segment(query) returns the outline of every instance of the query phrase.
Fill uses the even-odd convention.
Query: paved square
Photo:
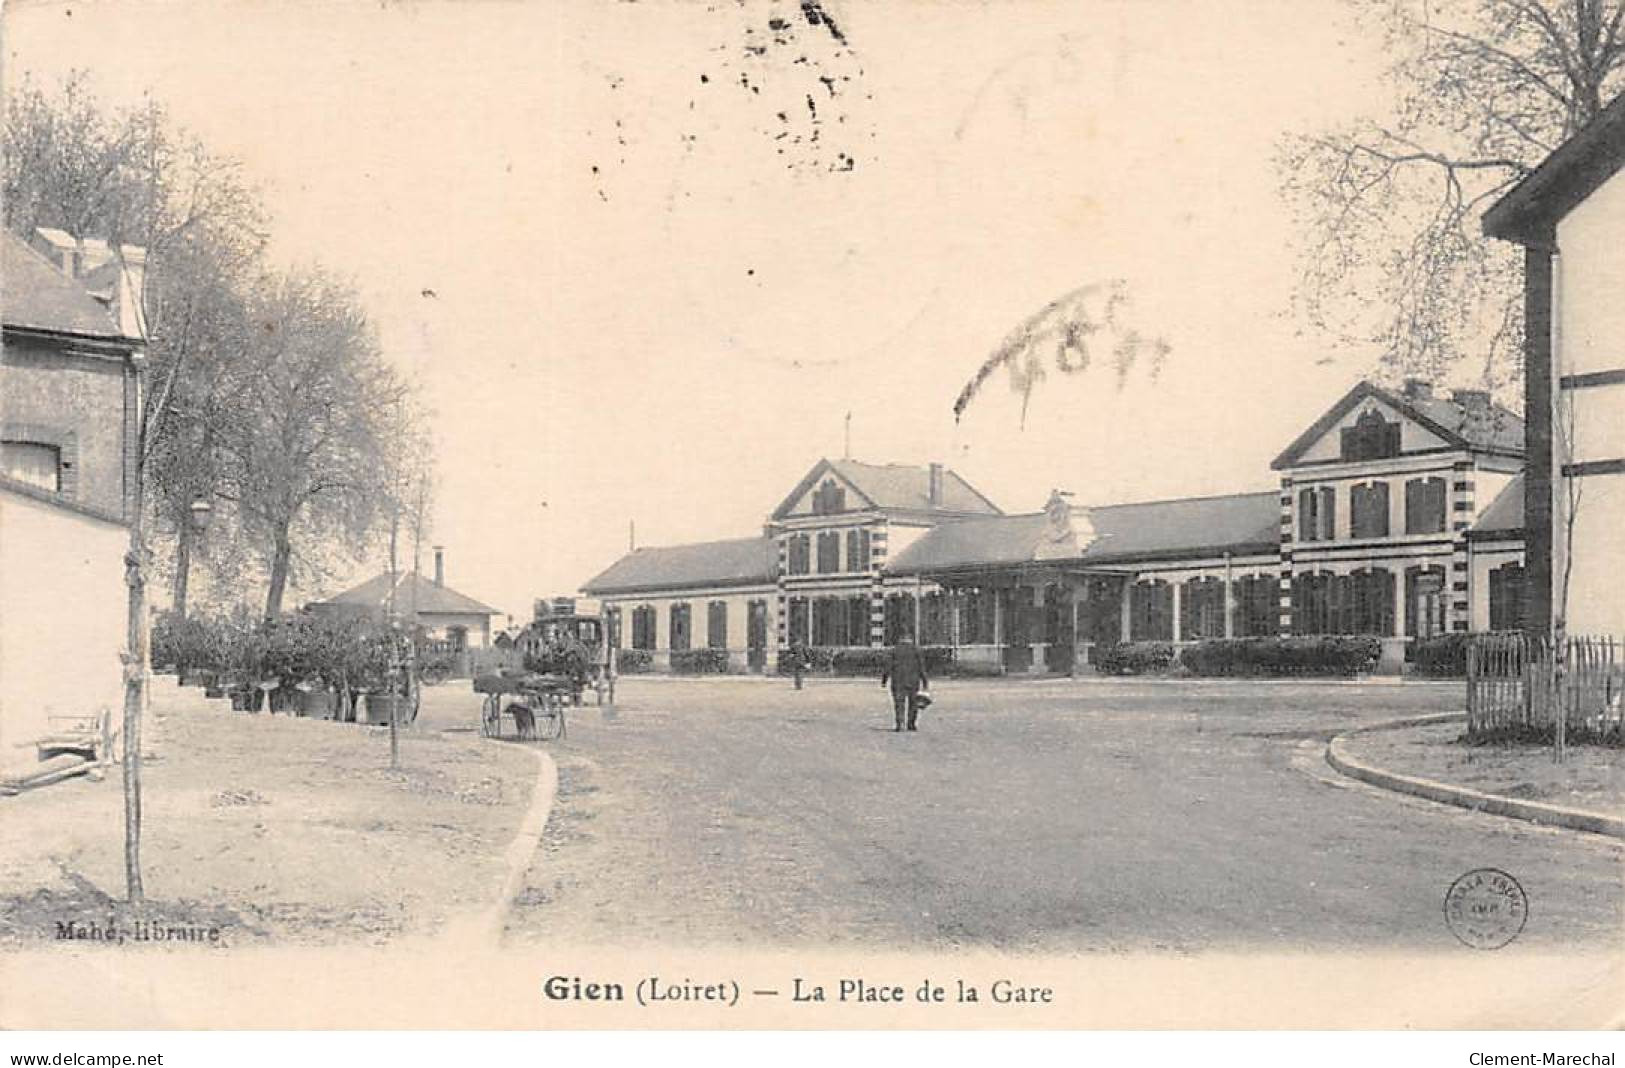
[[[1325,738],[1362,722],[1460,708],[1460,685],[1116,681],[942,682],[917,734],[894,734],[888,697],[873,680],[812,680],[803,692],[777,680],[624,679],[616,710],[578,709],[566,743],[551,743],[562,777],[553,819],[510,921],[510,939],[596,940],[678,945],[822,945],[930,949],[976,947],[1021,951],[1392,949],[1462,950],[1442,921],[1443,894],[1459,874],[1486,865],[1515,873],[1530,897],[1530,921],[1515,948],[1614,945],[1622,920],[1621,846],[1607,839],[1537,827],[1400,797],[1341,779],[1320,760]],[[475,722],[473,697],[453,684],[434,692],[427,723]]]

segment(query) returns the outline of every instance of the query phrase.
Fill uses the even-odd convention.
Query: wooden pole
[[[397,503],[393,511],[390,538],[390,588],[388,598],[388,625],[390,666],[387,674],[389,690],[388,694],[390,753],[390,767],[398,770],[399,764],[398,716],[397,709],[399,698],[397,679],[398,675],[399,643],[397,631],[396,598],[398,579],[397,559],[399,526],[399,507]]]

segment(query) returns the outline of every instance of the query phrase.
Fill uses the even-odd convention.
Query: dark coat
[[[910,643],[901,643],[891,648],[881,680],[883,685],[889,681],[890,687],[894,693],[914,693],[928,686],[923,653],[918,647]]]

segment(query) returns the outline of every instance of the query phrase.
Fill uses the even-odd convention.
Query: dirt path
[[[0,801],[0,946],[54,940],[60,922],[129,924],[138,919],[221,929],[225,944],[382,944],[405,934],[433,933],[451,916],[486,906],[502,881],[502,855],[528,806],[537,768],[530,755],[465,737],[409,732],[402,739],[402,769],[389,770],[387,733],[377,729],[288,717],[231,713],[184,693],[168,707],[156,707],[164,740],[160,758],[145,768],[144,876],[150,904],[138,914],[123,908],[122,795],[117,767],[101,782],[79,779]]]

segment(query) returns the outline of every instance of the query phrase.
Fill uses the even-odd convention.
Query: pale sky
[[[1273,161],[1278,137],[1381,107],[1377,49],[1334,2],[975,3],[823,0],[846,45],[790,2],[636,3],[19,3],[5,11],[6,81],[87,67],[102,98],[122,104],[149,91],[215,150],[241,159],[273,214],[274,254],[283,261],[317,260],[357,283],[389,357],[420,379],[433,411],[440,484],[433,541],[446,544],[450,585],[523,618],[533,597],[571,592],[625,550],[630,519],[645,546],[748,535],[820,456],[840,456],[847,411],[857,460],[948,463],[1009,512],[1037,510],[1053,486],[1092,504],[1269,488],[1271,458],[1374,364],[1375,352],[1335,352],[1288,318],[1292,231]],[[995,379],[955,431],[951,404],[970,373],[1028,315],[1075,286],[1126,279],[1136,325],[1174,348],[1156,381],[1137,369],[1121,390],[1109,366],[1041,384],[1023,430],[1015,397]],[[339,590],[352,574],[289,601]]]

